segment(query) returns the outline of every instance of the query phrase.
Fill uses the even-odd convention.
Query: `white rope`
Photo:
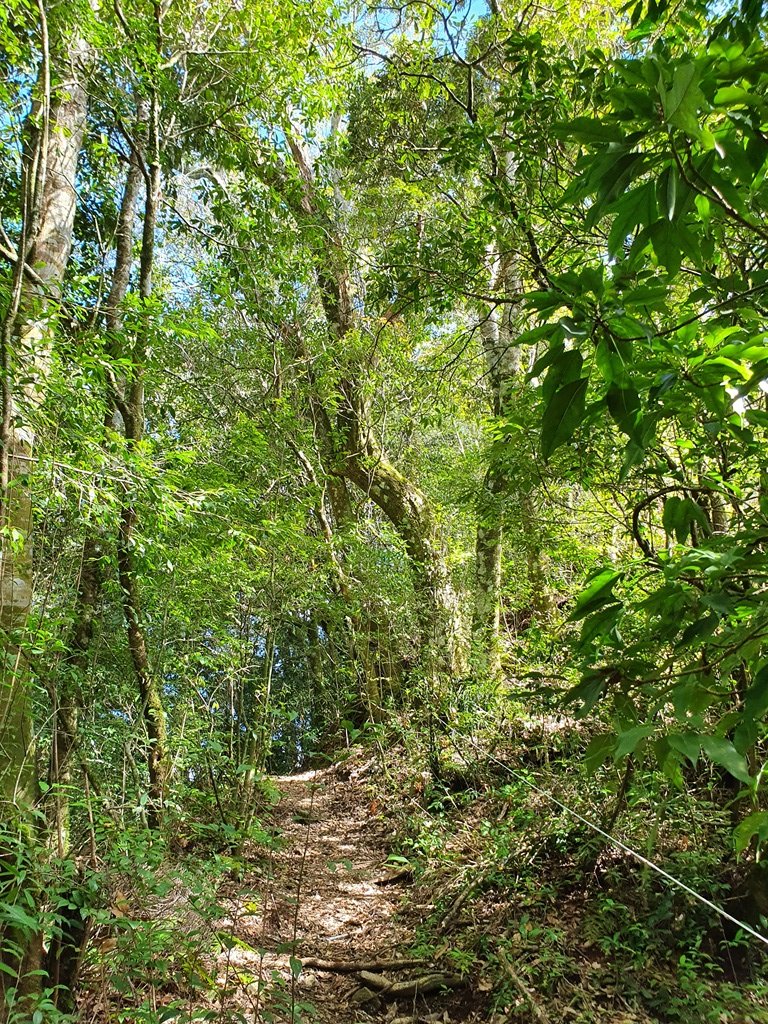
[[[718,915],[734,924],[743,931],[768,946],[768,938],[743,921],[733,915],[637,851],[561,801],[550,792],[537,785],[493,755],[484,751],[470,740],[470,744],[474,749],[496,763],[510,775],[540,795],[622,851],[628,854],[670,883],[677,887]],[[452,743],[455,749],[463,759],[463,754],[456,745]]]

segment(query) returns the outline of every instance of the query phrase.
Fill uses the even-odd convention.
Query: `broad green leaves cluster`
[[[625,511],[639,557],[632,563],[599,569],[578,600],[571,618],[579,622],[585,676],[570,696],[585,713],[607,697],[615,708],[617,735],[595,739],[588,758],[595,765],[609,752],[620,760],[650,743],[661,768],[675,781],[704,754],[755,792],[762,769],[759,744],[764,732],[764,676],[767,657],[764,588],[768,524],[763,494],[765,436],[764,383],[768,375],[764,304],[768,150],[765,145],[768,62],[762,37],[735,19],[732,30],[718,25],[704,45],[683,47],[674,38],[602,66],[591,112],[561,125],[558,137],[579,147],[574,176],[562,202],[581,206],[586,249],[576,268],[552,275],[550,288],[528,299],[542,325],[525,340],[547,339],[548,348],[531,373],[544,376],[542,387],[542,452],[545,458],[610,423],[625,443],[620,478],[633,498]],[[762,818],[749,818],[737,836],[740,849],[761,833]]]

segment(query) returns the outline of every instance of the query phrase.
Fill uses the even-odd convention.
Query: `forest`
[[[768,18],[762,0],[51,0],[4,0],[0,20],[0,1016],[1,1024],[154,1024],[211,1020],[223,1024],[557,1024],[767,1024],[768,1005],[768,383]]]

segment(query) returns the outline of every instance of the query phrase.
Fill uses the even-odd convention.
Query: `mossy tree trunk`
[[[462,670],[461,630],[457,599],[447,561],[445,544],[437,519],[426,495],[388,460],[377,439],[369,407],[361,382],[350,375],[339,384],[341,399],[333,424],[324,409],[331,449],[327,471],[356,485],[382,510],[403,540],[412,567],[419,612],[422,668],[430,679],[445,682],[458,676]],[[322,224],[325,243],[318,256],[316,271],[320,297],[334,345],[340,349],[359,327],[358,318],[352,299],[348,258],[337,228],[317,199],[311,160],[305,148],[293,138],[289,138],[289,145],[301,179],[303,191],[301,203],[295,209],[298,218],[312,227]]]
[[[385,514],[403,540],[412,568],[418,607],[422,661],[430,676],[444,680],[456,678],[462,670],[461,631],[457,599],[447,561],[445,545],[434,512],[426,495],[387,460],[376,439],[364,401],[356,391],[347,384],[345,409],[339,415],[340,432],[345,441],[344,474],[366,494]]]
[[[149,803],[147,821],[151,828],[158,828],[162,822],[168,776],[168,756],[165,713],[159,681],[151,666],[144,622],[135,553],[135,532],[139,513],[134,502],[128,500],[121,509],[117,544],[117,567],[129,651],[137,684],[148,744],[147,757]],[[160,138],[160,103],[156,88],[152,89],[148,106],[146,186],[139,268],[139,297],[142,304],[142,324],[136,336],[131,355],[131,369],[121,410],[128,447],[135,449],[144,437],[144,392],[143,369],[147,348],[158,213],[161,195]]]

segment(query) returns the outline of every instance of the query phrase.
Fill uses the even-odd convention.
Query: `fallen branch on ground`
[[[374,884],[378,886],[384,886],[394,884],[404,880],[413,878],[414,871],[412,866],[404,866],[380,878],[374,880]]]
[[[470,882],[460,892],[436,928],[436,934],[442,935],[453,922],[467,901],[485,881],[491,872],[496,866],[491,864],[478,874],[472,875]]]

